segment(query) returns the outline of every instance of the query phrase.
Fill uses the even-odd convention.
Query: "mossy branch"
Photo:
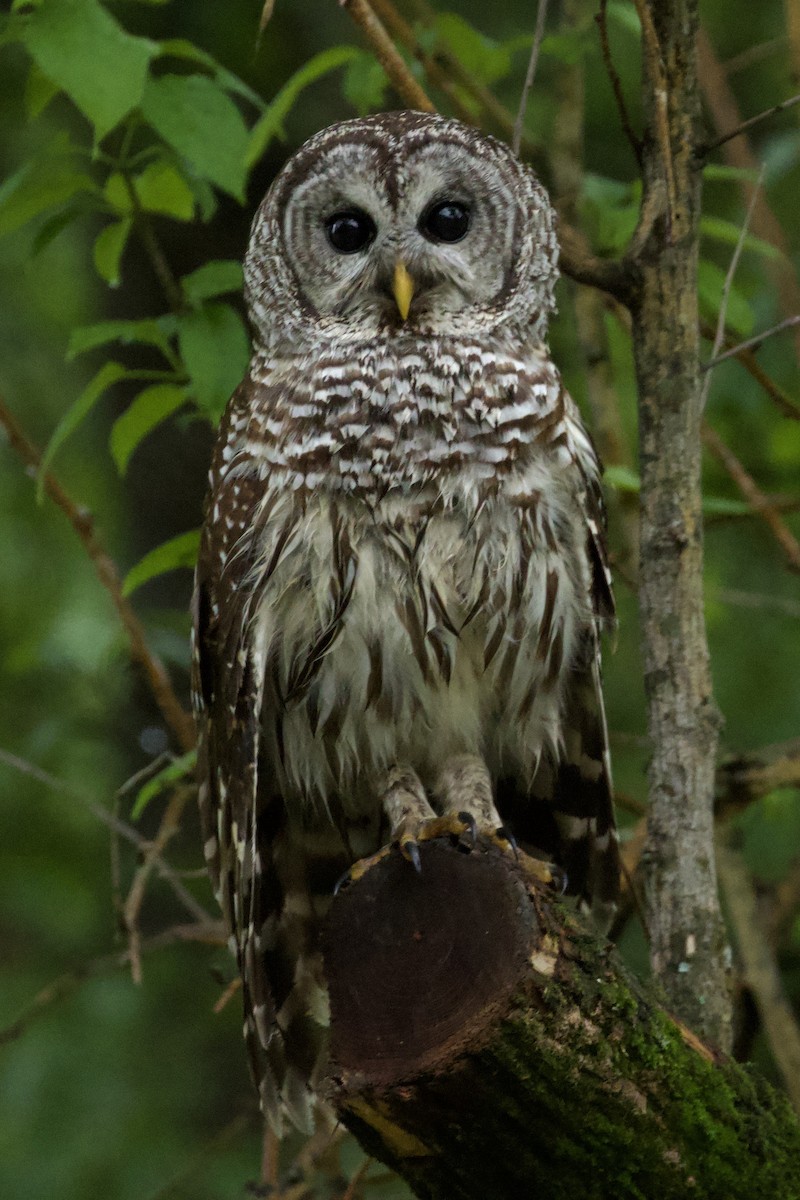
[[[485,845],[468,856],[441,842],[423,845],[420,875],[398,854],[389,855],[334,901],[325,933],[326,972],[331,982],[332,1065],[327,1087],[339,1115],[368,1152],[395,1169],[424,1200],[559,1200],[572,1195],[589,1200],[685,1200],[744,1200],[761,1193],[792,1200],[800,1196],[800,1129],[786,1099],[746,1069],[709,1050],[662,1008],[655,997],[632,978],[611,946],[598,940],[524,865]]]

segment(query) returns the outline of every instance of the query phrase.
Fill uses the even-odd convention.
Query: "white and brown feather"
[[[195,676],[201,747],[201,803],[208,864],[233,938],[244,983],[246,1036],[265,1109],[277,1128],[282,1110],[308,1129],[314,1085],[324,1062],[326,997],[316,936],[336,877],[357,858],[378,848],[389,836],[379,798],[386,771],[395,764],[411,766],[431,793],[444,757],[477,753],[490,768],[499,810],[522,843],[563,863],[572,891],[585,895],[601,916],[613,910],[618,868],[599,669],[599,629],[613,616],[597,458],[543,342],[556,274],[555,220],[543,190],[505,147],[455,123],[420,114],[398,113],[333,127],[306,145],[279,177],[256,218],[246,268],[248,300],[258,339],[248,376],[231,400],[215,454],[197,579]],[[352,283],[346,303],[327,308],[326,264],[315,258],[306,281],[299,248],[312,235],[315,187],[336,193],[342,171],[364,205],[371,187],[398,222],[442,157],[447,181],[458,176],[459,155],[488,195],[486,219],[500,222],[488,283],[480,273],[492,247],[478,245],[475,263],[446,263],[447,284],[437,291],[435,269],[417,262],[417,273],[434,281],[407,325],[391,321],[380,301],[380,263],[370,284]],[[458,312],[456,297],[473,287],[478,299]],[[414,247],[401,250],[414,272]]]

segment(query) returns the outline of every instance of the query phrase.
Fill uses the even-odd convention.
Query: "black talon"
[[[562,896],[566,894],[569,880],[566,872],[563,868],[551,863],[547,865],[552,877],[552,886],[558,895]]]
[[[504,840],[509,844],[516,859],[519,859],[519,852],[517,843],[515,837],[506,826],[499,826],[496,831],[496,836]]]
[[[421,864],[419,848],[415,841],[406,842],[403,848],[406,855],[412,863],[417,873],[421,873]]]
[[[473,850],[477,843],[477,825],[474,817],[469,812],[464,811],[457,813],[458,819],[467,827],[467,831]],[[456,839],[460,842],[461,838]]]
[[[333,889],[333,896],[336,897],[343,888],[349,885],[351,881],[351,870],[348,868],[339,878],[336,882]]]

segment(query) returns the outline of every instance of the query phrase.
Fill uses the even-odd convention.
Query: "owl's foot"
[[[509,830],[501,825],[479,823],[470,812],[450,810],[441,815],[414,822],[407,819],[393,832],[393,842],[398,845],[403,856],[413,863],[418,872],[421,868],[419,853],[419,843],[443,838],[447,838],[455,845],[466,851],[471,851],[476,847],[479,839],[490,842],[505,852],[511,853],[516,857],[518,853],[515,840]]]

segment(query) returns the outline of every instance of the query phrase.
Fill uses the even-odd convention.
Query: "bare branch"
[[[725,468],[743,495],[762,518],[785,553],[788,565],[793,571],[800,572],[800,544],[770,504],[768,498],[761,490],[734,453],[706,422],[702,429],[702,437],[705,444],[713,455]]]
[[[423,89],[411,73],[380,20],[376,16],[367,0],[338,0],[341,5],[361,28],[375,56],[398,94],[411,109],[428,112],[436,112],[435,107]]]
[[[800,408],[784,389],[779,386],[762,368],[752,350],[744,349],[738,344],[734,344],[733,338],[726,338],[726,347],[734,350],[736,359],[761,387],[785,417],[795,420],[800,420]],[[713,340],[713,330],[707,322],[701,321],[701,330],[704,337]]]
[[[732,347],[700,365],[700,371],[709,371],[719,364],[733,357],[737,357],[744,351],[758,349],[769,338],[790,328],[800,325],[800,314],[790,316],[766,330]]]
[[[707,157],[711,152],[732,139],[740,136],[764,121],[781,112],[789,109],[800,103],[800,93],[775,105],[744,121],[737,127],[723,134],[712,141],[698,148],[698,154],[702,157]]]
[[[129,937],[129,957],[133,981],[137,984],[142,982],[141,963],[141,937],[138,925],[138,917],[144,897],[147,881],[168,842],[179,830],[181,815],[192,790],[184,786],[175,789],[166,807],[155,837],[146,849],[143,861],[136,871],[123,908],[123,921]]]
[[[722,290],[720,304],[711,357],[712,361],[716,358],[724,341],[727,311],[733,281],[756,204],[758,200],[766,166],[762,164],[756,185],[753,190],[747,210],[726,275]],[[712,378],[708,374],[701,388],[700,399],[701,411],[705,408]]]
[[[0,761],[15,770],[34,779],[56,793],[74,798],[89,810],[95,818],[142,853],[149,852],[152,845],[134,827],[109,811],[86,794],[31,763],[5,750],[0,748]],[[200,922],[209,923],[214,919],[193,896],[183,884],[176,871],[158,852],[153,857],[153,866],[172,889],[176,897],[188,912]]]
[[[462,103],[458,88],[438,60],[442,56],[432,57],[420,43],[413,29],[390,0],[370,0],[375,13],[384,24],[389,34],[408,50],[419,62],[429,82],[446,94],[454,113],[459,119],[468,124],[474,124],[473,114]],[[479,88],[481,94],[485,93],[485,89]]]
[[[153,697],[177,743],[185,751],[192,749],[195,743],[195,733],[192,719],[179,703],[166,670],[160,659],[149,647],[144,628],[123,593],[118,569],[97,535],[91,513],[76,504],[64,490],[51,471],[43,475],[44,490],[65,515],[83,544],[99,579],[110,595],[127,635],[132,659],[141,666]],[[41,454],[24,432],[4,400],[0,396],[0,425],[5,429],[9,443],[22,460],[38,474],[41,467]]]
[[[60,975],[49,984],[40,990],[15,1021],[0,1031],[0,1047],[20,1038],[34,1022],[58,1002],[68,996],[84,982],[106,972],[116,970],[126,965],[130,958],[129,950],[116,952],[94,959]],[[140,946],[141,953],[180,943],[199,942],[220,946],[226,945],[227,940],[222,920],[216,922],[184,924],[172,926],[158,934],[143,940]]]
[[[529,61],[513,132],[512,143],[512,148],[515,154],[519,156],[523,132],[524,121],[530,92],[534,81],[540,49],[544,33],[548,0],[538,0],[537,18]]]
[[[642,141],[634,131],[630,118],[625,100],[619,75],[614,65],[609,42],[607,24],[607,6],[608,0],[600,0],[600,9],[594,18],[598,25],[601,49],[606,69],[614,94],[621,123],[638,163],[641,167],[642,156]]]

